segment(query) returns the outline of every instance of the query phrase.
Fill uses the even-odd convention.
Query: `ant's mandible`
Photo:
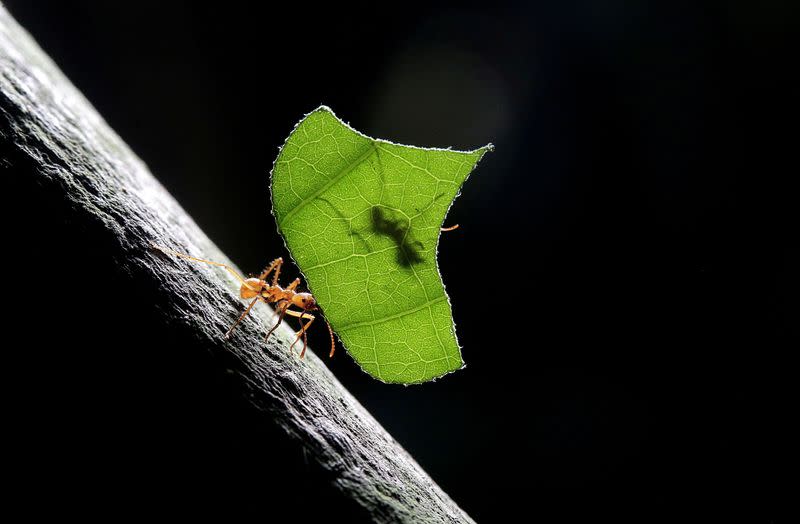
[[[267,304],[275,304],[275,309],[279,316],[277,323],[270,329],[265,338],[265,342],[278,326],[286,315],[293,316],[299,318],[301,326],[290,349],[303,337],[303,348],[300,354],[300,358],[304,357],[307,347],[307,330],[316,318],[308,311],[318,311],[319,307],[312,294],[305,292],[296,292],[301,279],[297,278],[285,288],[281,287],[278,282],[283,259],[279,257],[272,261],[262,273],[257,277],[245,279],[229,266],[224,264],[194,257],[158,246],[152,246],[162,252],[183,258],[224,268],[232,274],[241,282],[240,295],[242,299],[253,299],[242,314],[226,333],[224,337],[229,338],[236,327],[248,314],[257,301],[261,301]],[[333,331],[330,324],[326,321],[330,335],[331,343],[330,357],[334,356],[335,342]],[[272,273],[272,281],[270,285],[266,280]],[[296,307],[302,311],[296,311],[289,308]],[[308,322],[303,324],[305,318]]]

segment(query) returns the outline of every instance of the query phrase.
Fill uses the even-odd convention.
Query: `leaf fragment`
[[[438,240],[445,215],[468,175],[491,145],[469,152],[406,146],[364,136],[337,118],[329,108],[321,106],[298,123],[281,150],[273,168],[271,179],[273,213],[290,253],[304,275],[308,286],[346,349],[366,372],[384,382],[409,384],[428,381],[464,367],[448,300],[438,269],[436,258]]]

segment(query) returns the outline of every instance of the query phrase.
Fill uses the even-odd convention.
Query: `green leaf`
[[[364,136],[338,119],[329,108],[323,106],[306,116],[292,131],[275,162],[271,182],[274,215],[289,250],[324,313],[347,350],[367,373],[382,381],[396,383],[421,383],[464,367],[448,300],[437,266],[436,255],[440,230],[447,212],[461,185],[491,145],[469,152],[406,146]]]

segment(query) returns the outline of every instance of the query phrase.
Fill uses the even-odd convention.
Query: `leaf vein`
[[[338,330],[344,331],[350,329],[361,327],[378,325],[395,319],[410,315],[417,312],[430,307],[440,302],[444,301],[447,297],[443,295],[428,301],[414,308],[411,308],[394,314],[368,321],[364,321],[347,324],[341,326],[337,326]]]
[[[291,210],[286,213],[281,221],[281,228],[283,228],[289,219],[311,202],[325,192],[332,186],[351,172],[370,157],[375,151],[375,143],[370,141],[367,148],[357,157],[351,162],[344,167],[337,173],[326,183],[308,197],[303,199]]]

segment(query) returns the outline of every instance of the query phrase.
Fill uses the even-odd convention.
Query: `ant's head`
[[[314,310],[318,309],[318,307],[315,298],[309,293],[297,293],[291,298],[292,305],[296,306],[305,310]]]
[[[246,299],[254,298],[259,295],[266,286],[266,282],[257,278],[247,278],[243,283],[240,289],[240,294],[241,298]]]

